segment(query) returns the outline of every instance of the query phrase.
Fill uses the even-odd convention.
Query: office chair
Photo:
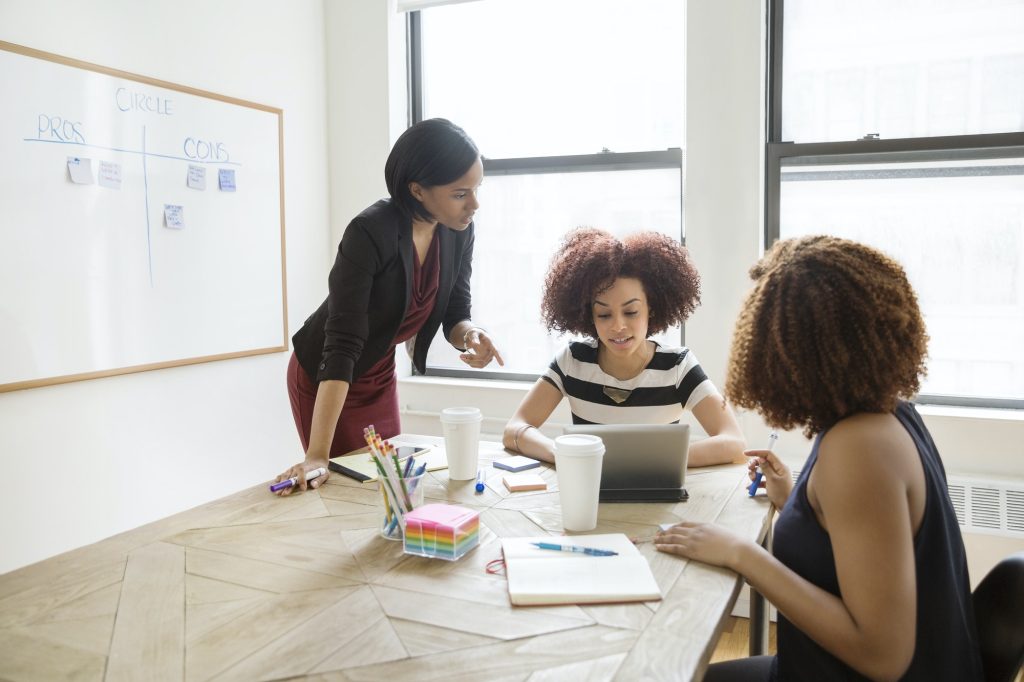
[[[973,592],[972,598],[985,677],[986,682],[1012,682],[1024,662],[1024,552],[1019,552],[1000,561],[984,578]]]

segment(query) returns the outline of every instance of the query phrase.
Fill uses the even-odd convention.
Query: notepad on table
[[[508,474],[503,476],[503,482],[506,488],[512,492],[547,490],[547,483],[538,473],[532,473],[514,474]]]
[[[331,471],[351,477],[360,482],[375,481],[378,477],[378,472],[374,461],[368,452],[364,451],[329,459],[329,464]],[[426,462],[428,472],[447,468],[448,464],[443,449],[430,449],[430,445],[412,444],[418,447],[429,448],[415,454],[416,467]],[[406,445],[406,443],[397,442],[392,438],[391,443],[396,446]]]
[[[540,461],[520,455],[497,459],[493,461],[493,467],[513,472],[519,472],[540,466]]]
[[[602,534],[563,537],[557,536],[506,538],[502,540],[510,600],[513,605],[541,605],[607,603],[660,600],[662,596],[646,559],[625,534]],[[615,551],[618,556],[594,556],[578,553],[540,549],[531,544],[536,542],[566,544]]]

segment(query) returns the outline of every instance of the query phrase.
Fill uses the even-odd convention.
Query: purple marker
[[[296,485],[298,481],[298,477],[293,477],[269,486],[270,492],[276,492]],[[305,477],[307,482],[317,478],[326,473],[326,468],[320,467],[307,472]]]

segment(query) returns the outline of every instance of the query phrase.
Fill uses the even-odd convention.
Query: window
[[[410,98],[411,120],[444,116],[469,132],[484,156],[485,176],[477,222],[472,284],[474,321],[490,331],[503,352],[505,367],[489,366],[485,372],[468,369],[442,338],[431,345],[427,374],[531,380],[541,373],[565,339],[549,336],[540,321],[541,288],[550,257],[566,232],[581,225],[599,227],[620,235],[639,230],[653,230],[682,238],[682,182],[684,19],[682,2],[670,0],[483,0],[424,9],[409,15]],[[682,333],[677,328],[660,339],[678,345]]]
[[[873,1],[850,4],[841,0],[773,0],[770,4],[771,27],[766,205],[766,247],[776,239],[823,232],[872,244],[900,260],[917,292],[930,334],[928,372],[919,398],[922,402],[1024,408],[1024,250],[1024,2],[925,0],[903,3]]]

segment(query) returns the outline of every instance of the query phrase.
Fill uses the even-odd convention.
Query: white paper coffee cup
[[[597,524],[599,493],[603,459],[605,448],[600,437],[592,435],[573,434],[560,436],[555,439],[555,462],[563,526],[564,530],[581,531],[593,530]]]
[[[477,407],[449,407],[441,410],[441,419],[445,441],[445,448],[448,465],[449,479],[459,481],[476,479],[478,466],[480,428],[483,416]]]

